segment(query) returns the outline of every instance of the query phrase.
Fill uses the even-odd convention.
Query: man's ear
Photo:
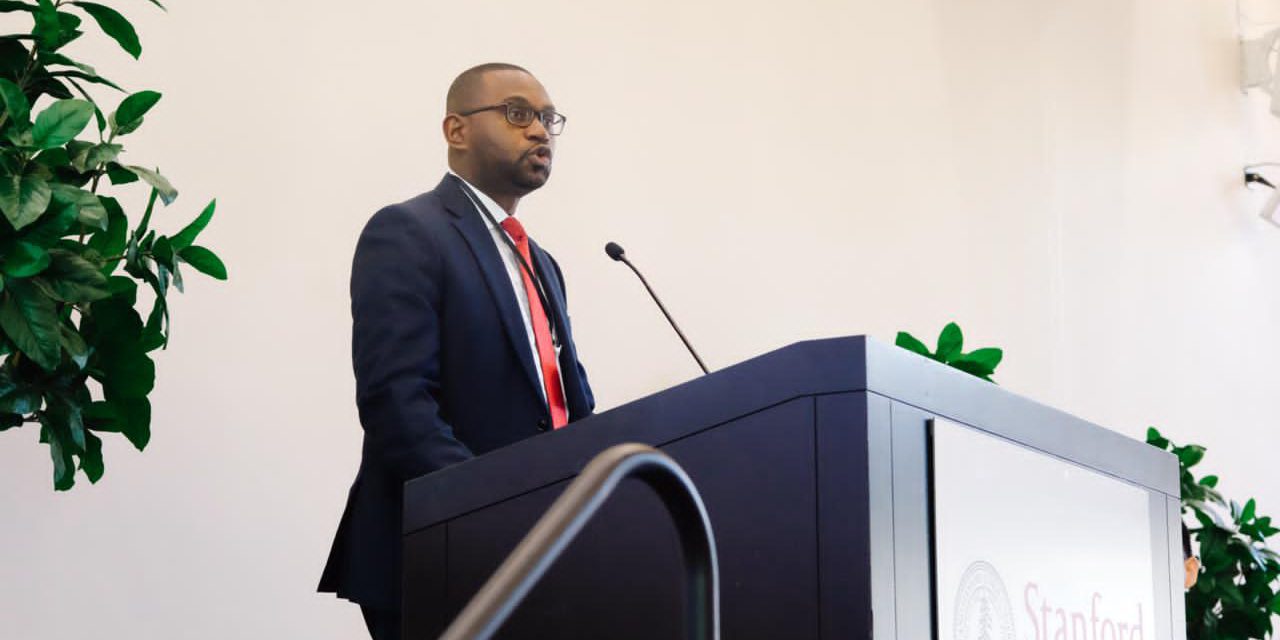
[[[451,149],[464,150],[468,147],[468,129],[466,121],[461,117],[455,114],[448,114],[444,119],[442,125],[442,131],[447,144]]]

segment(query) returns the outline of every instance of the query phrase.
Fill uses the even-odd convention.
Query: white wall
[[[1280,121],[1237,89],[1236,18],[1232,0],[999,0],[603,2],[343,3],[172,0],[168,15],[128,2],[144,42],[143,62],[134,64],[94,33],[71,49],[132,89],[158,88],[166,98],[128,145],[137,163],[160,165],[184,193],[156,222],[174,232],[216,194],[220,212],[203,238],[230,266],[229,284],[189,277],[187,296],[174,299],[174,340],[159,360],[153,442],[142,455],[116,437],[105,445],[107,472],[100,484],[54,494],[48,457],[32,427],[0,435],[0,638],[354,638],[364,630],[355,607],[312,593],[358,460],[359,438],[350,370],[347,277],[356,234],[376,207],[430,189],[445,169],[438,129],[445,89],[456,72],[475,63],[504,59],[532,68],[569,118],[551,184],[522,203],[522,219],[565,268],[578,341],[604,409],[689,379],[698,371],[631,275],[602,255],[607,239],[624,243],[714,369],[805,338],[867,333],[889,341],[900,328],[931,339],[946,321],[959,320],[975,346],[999,345],[1008,351],[996,379],[1008,388],[1137,437],[1152,423],[1177,440],[1203,443],[1228,495],[1259,497],[1261,511],[1280,516],[1280,487],[1274,469],[1275,362],[1280,358],[1280,231],[1256,217],[1263,196],[1240,187],[1242,164],[1280,159]],[[1254,0],[1255,15],[1277,0]]]

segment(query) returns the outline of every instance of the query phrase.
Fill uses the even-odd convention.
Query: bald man
[[[550,179],[556,139],[566,124],[543,86],[525,68],[494,62],[463,71],[449,88],[442,129],[451,170],[432,191],[379,210],[366,225],[357,244],[352,270],[353,359],[358,410],[364,433],[361,462],[318,589],[358,603],[374,640],[399,639],[401,615],[400,575],[402,486],[406,481],[590,415],[595,403],[572,337],[562,274],[554,259],[529,238],[529,230],[515,218],[520,200]]]

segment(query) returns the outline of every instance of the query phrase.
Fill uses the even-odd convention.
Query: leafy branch
[[[1256,501],[1251,498],[1243,505],[1225,498],[1217,489],[1218,476],[1210,475],[1197,479],[1190,470],[1204,458],[1205,448],[1199,445],[1176,445],[1153,427],[1148,429],[1146,440],[1148,444],[1173,453],[1179,459],[1182,514],[1191,515],[1200,526],[1189,529],[1198,544],[1202,572],[1186,599],[1187,632],[1190,640],[1239,640],[1268,638],[1272,632],[1272,615],[1280,615],[1280,555],[1268,547],[1267,539],[1280,532],[1280,528],[1272,525],[1272,518],[1258,514]]]
[[[982,348],[967,353],[963,352],[964,340],[962,331],[955,322],[946,325],[938,337],[936,351],[931,352],[925,344],[908,332],[898,332],[895,345],[934,360],[961,370],[990,382],[994,382],[991,377],[1003,358],[1003,350],[999,348]]]
[[[150,440],[151,394],[156,379],[150,352],[166,347],[170,336],[168,294],[171,286],[182,292],[184,265],[222,281],[228,274],[217,254],[194,243],[212,218],[217,203],[211,201],[192,222],[171,237],[150,227],[156,203],[172,204],[179,193],[159,170],[124,162],[121,138],[139,129],[162,95],[152,90],[130,93],[89,66],[62,53],[65,47],[82,36],[86,17],[136,60],[143,51],[134,27],[121,13],[103,4],[78,0],[0,1],[0,13],[26,12],[33,19],[30,33],[0,35],[0,247],[0,401],[0,431],[39,423],[41,442],[49,445],[56,490],[72,488],[78,468],[94,483],[103,475],[100,433],[120,433],[141,451]],[[139,223],[131,231],[129,218],[118,200],[99,191],[108,181],[113,188],[141,181],[151,193]],[[126,95],[109,115],[81,83],[103,86]],[[154,299],[145,323],[138,311],[138,283],[146,284]],[[94,123],[96,142],[78,139]]]

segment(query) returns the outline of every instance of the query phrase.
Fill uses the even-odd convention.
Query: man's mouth
[[[532,149],[526,154],[532,164],[538,167],[545,168],[550,166],[552,158],[552,153],[550,148],[545,146],[540,146]]]

